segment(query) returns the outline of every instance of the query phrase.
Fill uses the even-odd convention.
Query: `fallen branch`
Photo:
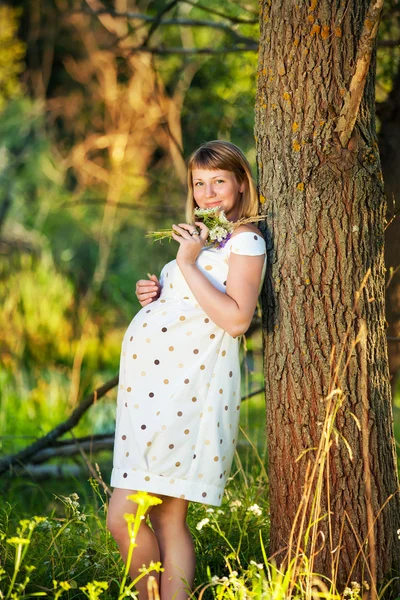
[[[95,452],[112,449],[114,441],[114,434],[102,434],[58,441],[57,438],[73,428],[82,416],[94,402],[104,396],[107,392],[118,384],[117,376],[86,397],[78,406],[68,419],[24,449],[16,454],[7,456],[0,461],[0,476],[12,468],[13,474],[23,475],[28,470],[51,459],[63,457],[67,458],[83,452]],[[242,397],[242,402],[263,392],[265,388],[259,388]],[[15,468],[16,464],[19,468]]]
[[[28,477],[36,482],[51,479],[62,479],[67,477],[71,477],[77,479],[84,476],[87,478],[89,472],[86,465],[68,464],[35,465],[29,464],[25,466],[19,466],[13,470],[13,477]]]
[[[57,438],[69,431],[77,424],[82,416],[88,409],[91,405],[104,396],[107,392],[115,387],[118,383],[118,376],[115,377],[87,396],[83,400],[72,413],[68,419],[56,427],[47,434],[19,452],[11,456],[7,456],[0,460],[0,476],[14,465],[23,465],[26,460],[45,448],[51,446]]]
[[[349,142],[354,128],[365,87],[368,72],[377,34],[381,14],[383,6],[383,0],[372,0],[367,12],[358,46],[356,61],[355,71],[350,83],[350,86],[345,98],[341,112],[338,119],[336,130],[343,148],[347,148]]]
[[[57,441],[55,444],[38,452],[32,457],[28,466],[41,464],[55,458],[66,458],[74,456],[82,450],[91,454],[100,451],[112,449],[114,442],[114,434],[100,434],[67,440]]]
[[[12,471],[12,477],[28,477],[34,481],[42,481],[50,479],[62,479],[67,477],[78,478],[91,476],[97,479],[110,496],[109,489],[99,477],[99,475],[93,471],[89,462],[74,464],[63,463],[57,464],[37,464],[35,461],[26,465],[14,467]],[[103,441],[104,447],[93,447],[88,450],[95,451],[107,449],[112,449],[114,442],[114,436],[109,436],[109,438]],[[237,444],[237,448],[249,446],[249,442],[245,440],[239,440]],[[60,456],[67,457],[72,456],[72,454],[65,454],[60,452],[58,448],[53,450],[58,450],[55,456],[60,457]],[[80,454],[80,449],[76,446],[67,450],[73,450],[73,454]],[[46,460],[54,457],[49,455]]]

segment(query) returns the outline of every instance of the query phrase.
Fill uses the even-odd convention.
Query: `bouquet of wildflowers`
[[[209,230],[209,236],[205,246],[213,246],[216,248],[223,248],[230,238],[234,230],[240,225],[260,220],[264,217],[255,217],[243,218],[233,223],[227,219],[223,210],[218,207],[205,209],[198,208],[194,209],[194,215],[197,221],[201,221],[206,225]],[[156,241],[160,241],[166,239],[171,242],[172,237],[172,233],[178,233],[169,229],[164,229],[156,231],[150,232],[145,236]]]

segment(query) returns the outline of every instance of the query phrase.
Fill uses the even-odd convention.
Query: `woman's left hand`
[[[195,222],[194,225],[183,223],[172,226],[173,230],[177,232],[172,234],[173,239],[177,241],[180,245],[178,251],[176,260],[178,265],[195,264],[198,256],[201,250],[204,246],[209,234],[209,230],[205,224],[201,222]]]

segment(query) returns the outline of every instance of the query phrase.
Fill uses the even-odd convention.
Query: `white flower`
[[[234,230],[234,226],[226,217],[223,210],[218,207],[208,209],[195,209],[194,213],[197,218],[203,219],[204,224],[209,228],[209,239],[213,244],[214,246],[218,247],[217,243],[221,244]]]
[[[237,571],[234,571],[230,572],[229,576],[230,578],[234,578],[237,577],[238,573]]]
[[[211,583],[213,584],[217,584],[219,581],[219,577],[216,575],[214,575],[211,579]]]
[[[215,226],[214,228],[209,231],[209,236],[212,241],[216,240],[220,242],[221,241],[227,237],[228,233],[227,229],[224,228],[220,226]]]
[[[231,510],[232,512],[237,511],[237,508],[242,506],[242,504],[240,500],[233,500],[230,504]]]
[[[253,560],[251,560],[250,563],[251,564],[255,566],[259,569],[260,569],[260,570],[264,568],[264,567],[263,563],[257,563]]]
[[[400,529],[398,529],[397,532],[398,537],[400,540]]]
[[[209,523],[210,522],[209,518],[203,518],[198,524],[197,522],[196,529],[200,531],[201,531],[203,527]]]
[[[253,504],[252,506],[248,507],[247,511],[252,513],[257,516],[259,516],[262,514],[262,510],[261,509],[257,504]]]
[[[197,208],[195,209],[194,210],[194,214],[197,216],[203,216],[211,214],[217,211],[216,210],[215,208],[211,208],[205,209]]]
[[[206,513],[210,513],[211,514],[215,512],[213,508],[207,508],[206,511]]]

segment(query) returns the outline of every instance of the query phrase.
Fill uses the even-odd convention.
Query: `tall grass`
[[[345,591],[338,590],[337,580],[340,558],[340,552],[333,552],[330,578],[316,574],[315,561],[321,546],[320,523],[328,520],[329,539],[323,541],[332,547],[330,516],[321,513],[321,496],[324,484],[329,480],[329,453],[333,441],[342,443],[351,452],[350,447],[335,428],[335,418],[345,401],[340,384],[354,346],[360,343],[362,359],[365,363],[365,330],[361,328],[348,353],[339,353],[331,359],[331,386],[325,401],[325,414],[319,446],[305,454],[312,457],[306,470],[304,492],[294,522],[286,558],[280,563],[268,555],[269,535],[267,458],[263,399],[261,395],[243,403],[241,409],[241,430],[234,465],[220,510],[195,503],[190,505],[188,520],[195,542],[197,558],[197,574],[192,598],[225,600],[235,598],[273,600],[295,598],[309,600],[316,598],[360,600],[366,598],[387,600],[390,584],[377,590],[374,561],[366,558],[366,544],[373,545],[372,533],[374,521],[370,514],[368,539],[359,540],[358,554],[364,557],[366,581],[349,581]],[[108,498],[98,481],[91,479],[89,488],[80,481],[60,481],[58,495],[48,495],[55,487],[54,482],[40,486],[31,483],[28,491],[22,479],[11,484],[8,500],[0,509],[0,599],[37,597],[77,599],[84,598],[110,600],[125,597],[135,597],[132,582],[128,582],[126,566],[122,564],[118,551],[105,526]],[[244,391],[260,383],[260,340],[248,340],[245,352]],[[363,442],[366,474],[368,479],[368,463],[366,455],[369,440],[364,437]],[[30,517],[34,511],[46,517]],[[365,423],[358,423],[362,432],[366,430]],[[36,493],[39,500],[28,505]],[[133,538],[134,521],[129,524]],[[156,600],[157,592],[153,587],[151,593]],[[45,511],[38,510],[44,503]]]
[[[300,522],[303,539],[310,541],[308,554],[303,549],[308,545],[291,543],[285,565],[279,565],[267,555],[269,527],[267,496],[268,483],[263,463],[256,445],[252,440],[249,446],[253,455],[252,468],[245,473],[242,458],[237,453],[235,467],[229,481],[221,508],[214,508],[191,503],[189,513],[189,525],[194,538],[198,560],[195,587],[191,598],[200,600],[227,599],[285,600],[290,598],[338,600],[342,598],[353,600],[366,599],[369,586],[362,582],[351,582],[341,595],[334,587],[334,576],[330,582],[314,573],[313,562],[317,538],[315,530],[321,517],[318,505],[318,482],[316,488],[311,485],[313,476],[319,483],[322,469],[308,470],[304,497],[299,509],[293,531]],[[97,481],[91,479],[91,497],[86,493],[86,500],[90,505],[84,509],[76,493],[55,496],[53,510],[47,517],[21,520],[15,532],[13,508],[10,504],[0,510],[0,553],[2,557],[2,569],[0,573],[1,599],[36,597],[76,599],[81,598],[109,600],[136,597],[131,582],[127,583],[127,567],[123,565],[116,547],[105,527],[107,496]],[[327,411],[322,440],[317,452],[322,467],[329,451],[329,440],[334,433],[334,415],[343,399],[336,388],[327,400]],[[128,524],[133,545],[141,514],[138,521],[134,519]],[[375,597],[387,600],[387,589],[377,590]],[[150,598],[157,600],[157,590],[153,587]],[[304,510],[311,505],[312,513]]]

